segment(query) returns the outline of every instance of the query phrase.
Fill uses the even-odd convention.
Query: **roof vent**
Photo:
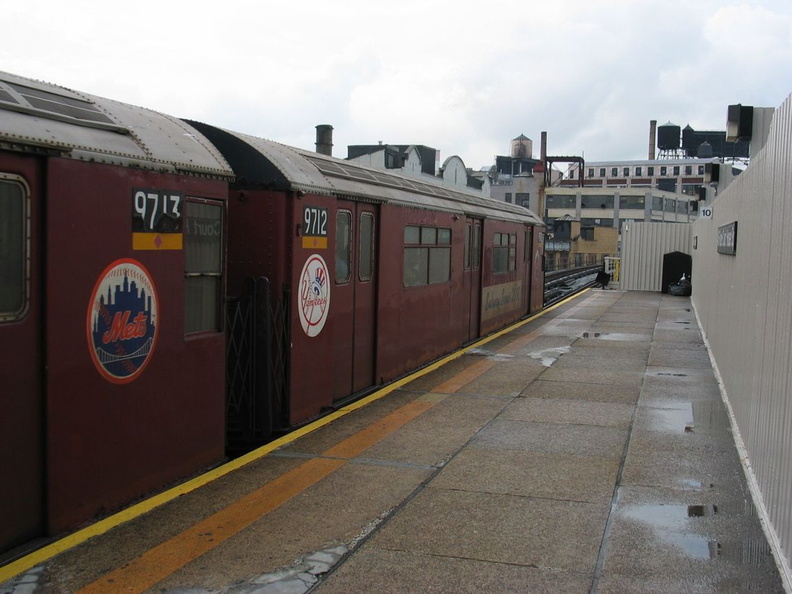
[[[333,126],[329,125],[316,125],[316,153],[332,156],[333,136]]]

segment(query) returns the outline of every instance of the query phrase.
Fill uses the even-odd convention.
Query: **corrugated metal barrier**
[[[766,144],[752,159],[749,167],[712,201],[712,218],[699,220],[692,225],[693,255],[693,303],[720,374],[737,431],[738,447],[744,447],[749,478],[760,511],[764,516],[775,552],[781,557],[786,587],[790,590],[790,564],[792,549],[792,99],[791,95],[775,113]]]

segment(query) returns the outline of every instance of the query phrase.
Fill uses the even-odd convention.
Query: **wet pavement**
[[[26,570],[0,587],[0,593],[102,591],[279,593],[322,592],[784,592],[783,584],[751,499],[718,386],[688,298],[649,293],[593,290],[418,376],[339,414],[337,418],[277,444],[244,466]]]

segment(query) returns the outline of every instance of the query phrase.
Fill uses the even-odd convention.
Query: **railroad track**
[[[545,274],[544,303],[546,307],[595,284],[596,280],[597,274],[602,271],[602,264],[597,265],[587,266],[551,272]]]

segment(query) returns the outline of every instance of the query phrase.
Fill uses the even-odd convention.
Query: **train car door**
[[[41,209],[43,205],[41,197],[40,164],[34,159],[0,153],[0,362],[0,486],[0,539],[0,552],[10,549],[44,533],[46,528],[43,494],[44,485],[43,422],[44,417],[41,300]]]
[[[532,287],[532,272],[531,268],[533,253],[533,235],[534,227],[526,227],[524,233],[523,273],[522,288],[522,312],[524,316],[531,312],[531,306],[530,306]]]
[[[375,384],[374,369],[376,341],[376,277],[378,212],[375,205],[340,200],[335,223],[335,275],[330,314],[333,320],[333,401],[338,400]]]
[[[465,235],[464,273],[470,296],[468,324],[468,341],[474,340],[480,336],[481,294],[482,289],[481,280],[482,276],[481,269],[482,229],[481,221],[468,218],[466,222]]]

